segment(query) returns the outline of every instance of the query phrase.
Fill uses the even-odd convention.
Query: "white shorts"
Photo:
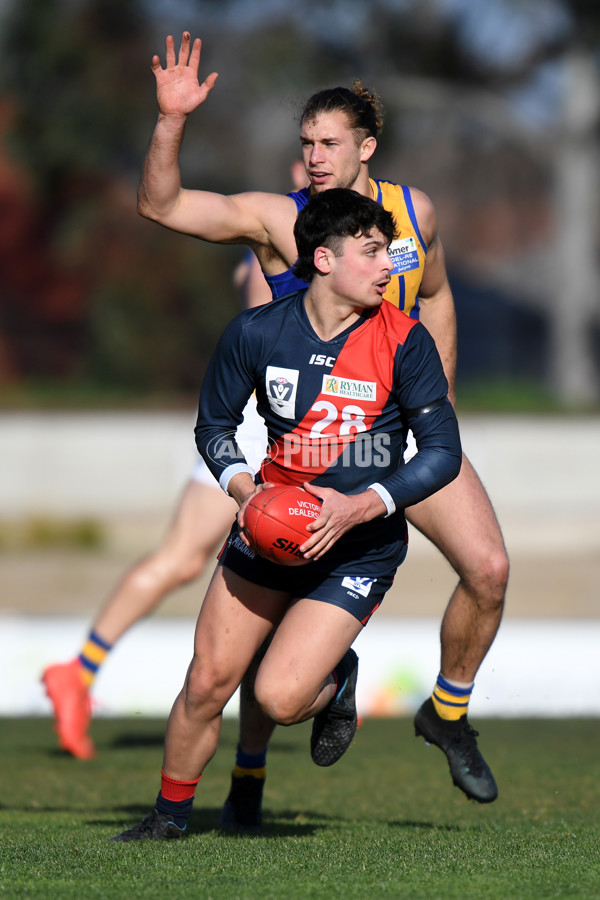
[[[257,472],[263,459],[266,455],[268,443],[267,438],[267,431],[264,421],[257,412],[256,397],[253,393],[246,405],[243,414],[243,419],[236,432],[236,439],[243,452],[248,464]],[[192,480],[221,490],[217,481],[208,468],[203,459],[199,456],[191,475]]]

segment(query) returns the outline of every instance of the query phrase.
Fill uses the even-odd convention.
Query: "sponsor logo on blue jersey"
[[[391,259],[394,264],[393,274],[401,274],[419,267],[419,260],[415,238],[409,235],[408,237],[393,241],[390,245],[388,252]]]

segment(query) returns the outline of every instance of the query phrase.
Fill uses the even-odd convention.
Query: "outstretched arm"
[[[218,77],[217,73],[213,73],[200,85],[198,76],[201,51],[201,39],[195,39],[190,54],[190,34],[184,31],[178,59],[176,59],[173,36],[166,37],[166,68],[162,68],[159,56],[155,54],[152,59],[152,69],[156,80],[159,115],[146,158],[138,193],[138,211],[143,215],[166,224],[175,216],[181,193],[179,165],[179,152],[188,115],[206,100]],[[185,222],[176,219],[173,227],[181,226],[178,230],[185,230]]]
[[[295,212],[287,207],[294,202],[279,195],[251,193],[227,196],[204,191],[186,190],[181,185],[179,162],[180,149],[188,116],[203,104],[214,87],[218,76],[214,71],[200,83],[199,74],[202,41],[196,38],[191,46],[189,33],[184,31],[178,56],[175,51],[173,36],[166,38],[166,67],[162,67],[158,54],[152,58],[152,70],[156,79],[159,114],[145,161],[138,192],[138,210],[141,215],[174,230],[216,243],[244,243],[266,247],[271,243],[269,233],[276,228],[278,216]]]

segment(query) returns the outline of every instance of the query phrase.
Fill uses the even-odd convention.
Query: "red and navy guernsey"
[[[256,480],[299,485],[306,481],[353,495],[374,486],[393,513],[354,528],[339,540],[327,556],[347,553],[354,544],[363,558],[368,553],[405,556],[406,548],[405,508],[425,498],[455,478],[460,468],[461,448],[456,416],[447,398],[448,386],[434,341],[424,327],[385,301],[377,310],[365,311],[358,321],[331,340],[323,341],[313,330],[304,307],[305,290],[241,313],[227,325],[209,365],[201,392],[195,435],[197,446],[213,475],[225,489],[232,474],[249,469],[234,436],[247,400],[255,390],[258,411],[267,425],[269,447]],[[419,452],[406,463],[403,457],[408,429],[412,430]]]

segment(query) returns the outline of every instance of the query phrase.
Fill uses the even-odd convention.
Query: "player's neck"
[[[354,324],[359,318],[362,311],[342,302],[333,294],[328,291],[321,289],[319,283],[313,283],[307,292],[304,299],[306,313],[312,328],[320,339],[324,341],[330,341]]]
[[[351,189],[373,200],[373,190],[370,181],[369,171],[367,166],[363,166],[356,181],[351,187]]]

